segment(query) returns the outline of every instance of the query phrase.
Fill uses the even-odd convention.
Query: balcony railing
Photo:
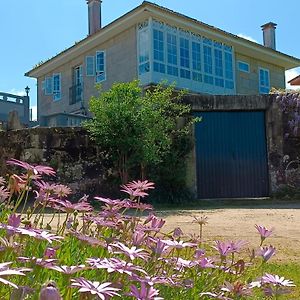
[[[72,86],[69,90],[69,101],[70,105],[80,102],[83,100],[83,84],[81,83],[82,84],[77,84]]]

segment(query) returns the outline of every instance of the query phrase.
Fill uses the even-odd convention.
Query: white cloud
[[[299,89],[299,86],[292,86],[287,82],[294,78],[298,76],[299,74],[300,76],[300,68],[296,68],[296,69],[287,70],[285,73],[286,83],[286,89],[292,89],[294,90]]]
[[[247,35],[242,33],[239,33],[238,36],[240,37],[256,43],[260,43],[259,42],[250,36]]]
[[[37,120],[37,106],[32,106],[30,107],[32,111],[32,120],[35,121]]]
[[[19,96],[25,96],[26,95],[25,90],[18,90],[14,88],[12,89],[7,93],[13,94]]]

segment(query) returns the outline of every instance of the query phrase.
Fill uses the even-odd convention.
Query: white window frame
[[[246,73],[250,73],[250,64],[244,61],[239,60],[238,63],[237,61],[239,71]],[[241,65],[247,66],[247,70],[241,68]]]
[[[138,71],[139,79],[145,82],[158,82],[163,78],[171,82],[175,82],[181,88],[185,88],[197,91],[201,91],[210,93],[214,92],[229,93],[236,93],[236,62],[234,48],[231,46],[199,34],[171,24],[166,23],[150,17],[146,27],[149,29],[150,43],[149,59],[150,63],[150,71],[148,75],[142,74]],[[164,61],[154,59],[153,34],[155,29],[163,32],[164,48]],[[167,40],[168,34],[176,35],[177,49],[177,64],[173,64],[173,61],[168,61],[168,45]],[[182,38],[187,39],[189,44],[189,66],[181,66],[181,54],[180,39]],[[192,45],[193,41],[200,45],[200,65],[201,70],[194,70],[193,65],[193,53]],[[211,65],[211,70],[205,70],[204,57],[204,49],[205,45],[209,48],[210,54],[209,62]],[[218,52],[220,64],[218,66],[220,71],[217,75],[216,66],[216,60],[215,49],[219,49],[222,54],[221,57]],[[163,65],[166,72],[154,71],[154,64],[156,63]],[[143,23],[139,23],[137,27],[137,34],[146,29]],[[178,73],[177,77],[174,72],[168,72],[168,67],[177,68]],[[181,71],[186,71],[190,73],[190,77],[185,76],[181,76]],[[138,69],[141,63],[138,56],[137,59]],[[197,74],[199,79],[195,80],[193,73]],[[138,54],[140,45],[137,41]],[[229,68],[229,59],[232,61]],[[165,73],[165,78],[161,75]],[[218,79],[218,85],[215,84]],[[207,79],[204,77],[210,77]]]
[[[151,46],[150,48],[151,42],[151,36],[150,29],[149,20],[144,21],[146,22],[140,23],[139,23],[137,29],[138,27],[137,43],[138,63],[138,69],[137,71],[139,76],[150,72],[150,66]],[[143,44],[142,36],[143,35],[148,36],[148,38]],[[144,56],[140,55],[143,51]],[[140,59],[143,58],[145,59]]]
[[[106,54],[104,50],[98,50],[100,51],[96,51],[95,62],[95,79],[96,83],[98,83],[102,82],[106,80]],[[103,70],[97,70],[98,66],[97,62],[97,58],[98,54],[103,54]]]
[[[61,82],[61,73],[54,73],[52,77],[53,79],[52,78],[53,88],[52,87],[53,95],[53,99],[54,101],[58,101],[61,100],[62,96],[62,94],[61,89],[62,91]],[[59,78],[59,89],[56,90],[55,87],[55,82],[54,78],[57,77]]]
[[[259,67],[258,71],[259,71],[258,77],[259,83],[259,93],[262,94],[268,94],[270,90],[271,86],[270,85],[270,73],[269,69],[264,68],[260,67]],[[268,80],[269,85],[268,83],[268,85],[264,84],[262,86],[261,81],[261,71],[263,71],[265,75],[267,72]],[[268,91],[267,93],[266,90],[261,90],[263,89],[267,89]]]

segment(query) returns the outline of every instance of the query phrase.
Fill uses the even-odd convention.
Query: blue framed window
[[[224,87],[223,70],[223,53],[221,49],[216,49],[215,47],[214,51],[215,67],[215,77],[216,75],[215,81],[215,85],[217,86]]]
[[[233,49],[230,45],[226,45],[182,28],[170,25],[156,19],[150,19],[137,25],[138,34],[138,74],[140,75],[151,71],[164,74],[166,75],[162,77],[157,74],[153,77],[155,82],[161,78],[171,81],[175,81],[179,88],[189,88],[199,90],[203,89],[209,91],[214,91],[212,87],[205,86],[208,84],[216,87],[215,91],[223,93],[232,92],[224,89],[235,89],[234,67],[235,65]],[[147,77],[141,77],[142,81],[151,80]],[[186,80],[192,80],[196,82],[189,82]]]
[[[189,40],[185,38],[181,37],[180,40],[180,66],[181,68],[180,73],[180,77],[190,79],[190,70],[189,72],[190,66],[190,55],[189,53],[190,49]]]
[[[105,52],[103,51],[97,51],[96,54],[96,81],[97,83],[106,80],[105,67]]]
[[[223,65],[222,50],[216,49],[214,49],[215,61],[215,75],[219,77],[223,77]]]
[[[204,56],[204,72],[207,74],[213,74],[212,61],[212,47],[204,44],[203,46]],[[210,84],[214,84],[213,79],[213,77],[209,75],[204,75],[204,82]]]
[[[150,42],[149,37],[150,39],[148,28],[144,29],[143,30],[143,26],[141,31],[140,29],[138,37],[139,57],[139,73],[140,75],[146,73],[150,71]]]
[[[160,30],[154,29],[153,30],[153,56],[154,60],[153,67],[154,72],[165,73],[164,54],[164,32]]]
[[[228,79],[233,80],[233,60],[232,53],[226,52],[225,53],[225,78]]]
[[[193,70],[197,71],[201,71],[201,44],[196,42],[192,42],[192,60]]]
[[[203,46],[204,56],[204,72],[208,74],[212,74],[213,73],[212,64],[212,47],[208,45],[204,44]]]
[[[53,100],[56,101],[61,99],[61,74],[59,73],[57,74],[53,74]]]
[[[193,41],[192,44],[192,69],[193,67],[192,78],[195,82],[196,81],[202,82],[202,74],[200,73],[201,71],[201,44],[198,42]]]
[[[153,31],[153,40],[154,56],[154,60],[161,61],[159,62],[164,62],[164,34],[162,31],[155,29]]]
[[[250,65],[247,63],[243,61],[238,61],[238,69],[243,72],[249,73],[250,71]]]
[[[269,71],[268,69],[260,68],[259,69],[259,92],[262,94],[268,94],[270,90],[270,82]]]

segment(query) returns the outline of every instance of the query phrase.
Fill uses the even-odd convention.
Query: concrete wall
[[[29,125],[29,97],[25,96],[19,96],[11,94],[5,93],[0,93],[0,121],[2,121],[7,122],[9,113],[13,111],[17,111],[19,118],[22,124]]]
[[[103,89],[105,90],[110,88],[113,83],[121,81],[123,82],[130,81],[137,78],[137,62],[136,58],[137,54],[136,37],[136,29],[135,26],[127,30],[120,33],[112,39],[83,54],[83,55],[73,60],[67,62],[59,68],[53,70],[45,76],[51,76],[56,73],[61,73],[62,96],[61,100],[53,101],[53,95],[46,96],[42,88],[42,82],[46,77],[38,78],[38,100],[39,98],[38,113],[39,116],[60,113],[71,113],[80,110],[81,102],[69,105],[69,90],[73,85],[73,68],[80,65],[83,65],[83,76],[84,88],[83,95],[85,108],[88,108],[88,103],[91,96],[95,96],[98,92],[95,88],[95,76],[86,76],[86,66],[85,64],[86,56],[96,56],[96,51],[100,51],[104,50],[106,55],[106,80],[101,83]]]
[[[269,70],[270,78],[270,87],[285,89],[285,71],[283,68],[263,62],[241,54],[239,53],[235,53],[236,63],[235,61],[236,69],[236,80],[237,94],[255,95],[259,94],[259,68],[264,68]],[[250,72],[248,73],[239,70],[238,65],[238,61],[242,61],[248,63],[250,67]]]

